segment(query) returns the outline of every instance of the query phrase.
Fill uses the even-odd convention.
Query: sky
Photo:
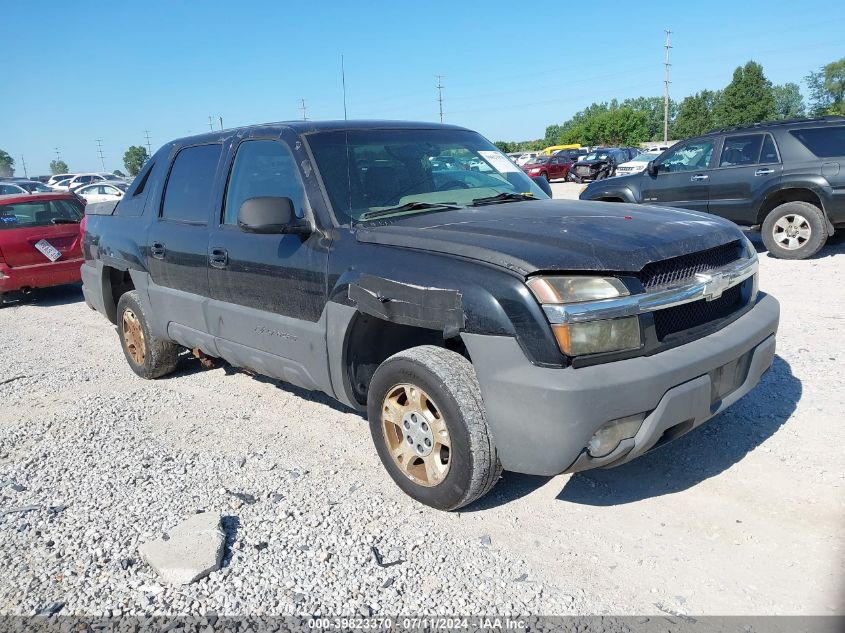
[[[214,1],[61,2],[4,0],[0,35],[6,60],[0,107],[0,147],[15,158],[16,175],[23,175],[22,156],[30,175],[46,174],[57,150],[73,172],[102,170],[96,139],[101,139],[106,170],[124,169],[122,155],[130,145],[146,145],[146,130],[153,151],[171,139],[209,130],[209,115],[215,128],[236,126],[302,118],[301,98],[309,119],[343,119],[341,59],[345,61],[347,117],[438,121],[437,74],[442,75],[444,121],[472,128],[494,141],[543,138],[546,125],[562,122],[593,102],[663,94],[664,28],[672,29],[670,96],[678,100],[702,89],[723,89],[735,68],[754,58],[773,83],[797,82],[806,94],[803,77],[845,54],[845,8],[799,0],[676,2],[569,2],[561,3],[487,0],[483,2],[374,0],[352,2]]]

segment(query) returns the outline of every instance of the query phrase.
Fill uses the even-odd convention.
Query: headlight
[[[565,324],[553,324],[552,328],[561,351],[568,356],[575,356],[605,352],[630,350],[639,348],[641,344],[641,337],[638,316]]]
[[[638,316],[569,323],[552,323],[551,326],[560,349],[565,355],[572,356],[635,349],[641,347],[641,334]],[[619,279],[611,277],[569,276],[532,277],[527,283],[530,289],[541,305],[548,306],[612,299],[630,295],[629,291]]]
[[[559,277],[536,277],[529,280],[527,284],[541,304],[563,304],[614,298],[629,295],[628,290],[620,280],[613,277],[561,276]]]

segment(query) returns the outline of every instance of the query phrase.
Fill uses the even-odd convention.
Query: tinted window
[[[812,152],[816,157],[836,157],[845,156],[845,126],[839,126],[837,127],[814,128],[806,129],[794,130],[789,132]]]
[[[765,134],[761,152],[760,163],[764,164],[769,163],[779,163],[779,157],[775,143],[771,135]]]
[[[223,219],[223,224],[236,224],[239,209],[242,203],[249,198],[269,196],[287,197],[292,200],[298,217],[303,217],[304,192],[294,160],[287,146],[280,142],[268,140],[243,141],[239,146],[228,184]]]
[[[168,178],[161,211],[161,218],[196,223],[206,223],[209,216],[215,173],[220,156],[222,146],[218,144],[190,147],[181,150],[175,159]]]
[[[720,159],[719,167],[723,167],[749,165],[757,164],[759,158],[763,135],[759,134],[747,135],[728,137],[725,140]]]
[[[0,184],[0,195],[14,194],[23,193],[23,190],[19,187],[12,185],[6,185]]]
[[[667,153],[657,166],[659,173],[693,171],[707,169],[714,149],[714,139],[705,139],[687,143],[674,148]]]
[[[46,226],[57,223],[78,223],[82,217],[81,209],[74,203],[66,200],[51,200],[53,201],[25,202],[0,206],[0,230],[7,229]]]

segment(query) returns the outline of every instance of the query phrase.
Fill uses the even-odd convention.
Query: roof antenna
[[[341,58],[342,81],[343,93],[343,101],[344,117],[344,121],[348,120],[347,119],[346,93],[345,72],[344,59],[344,55],[342,53]]]

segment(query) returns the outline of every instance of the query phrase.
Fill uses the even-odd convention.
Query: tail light
[[[86,229],[87,222],[88,216],[84,214],[79,226],[79,233],[80,245],[83,245],[84,241],[84,236]]]

